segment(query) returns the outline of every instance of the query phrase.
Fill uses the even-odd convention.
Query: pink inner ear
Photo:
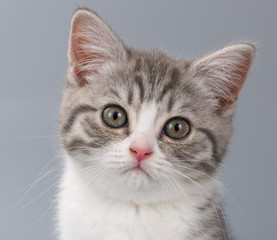
[[[90,59],[90,58],[88,54],[85,50],[81,48],[85,41],[80,35],[82,34],[81,29],[77,20],[76,19],[74,26],[72,26],[71,44],[70,47],[70,63],[73,68],[73,73],[74,71],[76,81],[78,82],[80,86],[83,86],[88,83],[84,76],[88,73],[82,69],[82,64]]]
[[[85,78],[86,75],[93,74],[97,74],[97,70],[93,68],[90,69],[85,66],[92,62],[94,58],[100,57],[102,56],[93,56],[93,54],[87,51],[84,47],[82,48],[86,43],[85,44],[85,39],[82,39],[82,37],[72,37],[71,48],[71,64],[73,68],[73,71],[76,77],[76,79],[80,86],[83,86],[89,83],[87,81]]]
[[[217,101],[218,108],[216,109],[220,112],[225,110],[236,101],[240,92],[245,81],[255,54],[255,49],[253,45],[249,44],[242,44],[244,43],[230,46],[211,54],[204,57],[197,61],[195,65],[196,67],[196,75],[202,79],[212,94],[212,95]]]
[[[85,80],[85,76],[89,74],[90,71],[84,67],[87,65],[92,62],[94,57],[93,54],[86,49],[89,44],[89,39],[86,39],[84,34],[85,28],[81,18],[80,20],[75,20],[74,24],[72,27],[71,43],[70,50],[70,63],[73,68],[73,71],[76,77],[76,81],[78,82],[80,86],[84,86],[88,83],[86,79]]]
[[[238,96],[247,76],[251,62],[249,58],[244,58],[244,62],[238,63],[238,64],[235,68],[230,74],[230,80],[231,84],[223,83],[223,87],[227,89],[224,91],[228,92],[228,95],[222,96],[217,96],[216,98],[218,99],[219,103],[220,109],[223,110],[233,103],[233,102],[237,100]]]
[[[74,16],[72,22],[70,47],[69,52],[69,56],[70,66],[72,67],[72,71],[77,82],[82,86],[88,83],[86,80],[86,76],[96,74],[100,72],[100,68],[104,65],[103,64],[109,61],[117,61],[121,58],[125,56],[125,49],[120,41],[114,34],[106,24],[102,21],[100,17],[93,13],[86,10],[78,10]]]
[[[81,71],[79,67],[78,66],[74,66],[73,69],[74,73],[76,77],[76,79],[80,86],[84,86],[84,85],[88,84],[88,83],[84,76],[84,71]]]

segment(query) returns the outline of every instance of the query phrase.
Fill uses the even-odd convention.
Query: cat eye
[[[115,128],[119,128],[124,127],[127,123],[127,117],[126,113],[124,109],[118,106],[110,106],[105,108],[102,114],[103,121],[110,127]]]
[[[181,139],[185,137],[190,133],[191,127],[188,121],[182,118],[173,118],[175,119],[170,119],[166,124],[164,128],[164,133],[169,137],[173,139]]]

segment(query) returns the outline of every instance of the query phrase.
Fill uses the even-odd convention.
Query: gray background
[[[226,209],[234,234],[239,239],[277,239],[277,195],[276,191],[277,175],[277,125],[276,96],[277,82],[276,78],[277,34],[277,1],[174,1],[149,1],[145,0],[135,1],[88,1],[60,0],[54,1],[0,0],[0,72],[1,76],[0,97],[0,131],[0,187],[1,191],[0,218],[0,240],[35,240],[56,239],[53,230],[55,188],[60,172],[61,161],[57,137],[59,104],[67,65],[67,45],[71,17],[75,8],[79,6],[86,6],[94,9],[111,25],[127,44],[144,49],[160,47],[173,55],[192,58],[231,42],[246,40],[254,41],[258,47],[257,57],[249,78],[242,93],[234,123],[234,133],[224,165],[223,178],[227,191],[226,196],[227,200]],[[26,191],[27,186],[36,183],[21,201],[17,204]]]

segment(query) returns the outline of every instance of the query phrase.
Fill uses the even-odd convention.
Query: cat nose
[[[138,132],[134,134],[132,140],[131,139],[130,149],[131,153],[134,153],[138,162],[139,163],[146,158],[146,156],[150,155],[153,151],[153,138],[155,138],[151,136],[149,132],[145,131],[143,132]]]
[[[150,147],[144,148],[134,147],[130,147],[130,151],[136,154],[136,158],[139,164],[142,160],[144,160],[146,156],[152,154],[153,151],[152,150]]]

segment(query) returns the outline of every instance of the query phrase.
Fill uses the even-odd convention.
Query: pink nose
[[[132,152],[136,154],[136,158],[139,164],[143,159],[145,159],[146,156],[151,154],[152,153],[152,149],[150,148],[144,148],[132,147],[130,148],[131,152]]]

